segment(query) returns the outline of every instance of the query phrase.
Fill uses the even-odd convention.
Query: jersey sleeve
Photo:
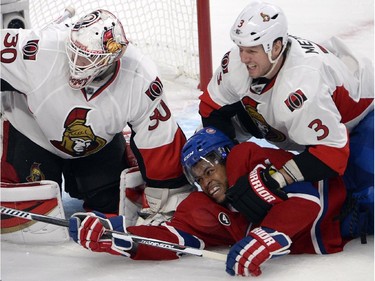
[[[310,200],[297,195],[296,197],[292,197],[280,203],[273,206],[260,225],[266,227],[282,232],[288,235],[293,242],[291,247],[292,253],[315,253],[315,252],[311,244],[311,230],[314,222],[318,216],[320,209],[320,205],[318,199],[314,200]]]
[[[142,225],[137,226],[131,226],[127,228],[127,231],[135,235],[164,241],[178,244],[186,246],[193,246],[196,248],[203,248],[204,246],[203,242],[190,234],[184,232],[179,230],[172,227],[167,227],[166,225],[156,226]],[[178,259],[179,256],[176,252],[142,244],[138,244],[135,253],[132,254],[131,258],[135,260],[169,260]]]
[[[294,154],[291,153],[284,150],[272,148],[265,147],[261,147],[257,144],[252,142],[245,142],[234,146],[228,156],[227,161],[226,167],[228,179],[229,186],[232,186],[237,181],[239,177],[251,172],[258,164],[262,164],[267,165],[266,161],[267,162],[271,162],[278,170],[283,166],[283,164],[292,158]]]
[[[180,205],[173,219],[170,224],[177,228],[193,234],[203,240],[206,246],[216,246],[231,245],[246,235],[249,227],[249,222],[239,212],[234,212],[223,206],[218,204],[202,192],[197,191],[190,194]]]
[[[304,75],[296,75],[296,69],[293,69],[284,74],[295,78],[288,83],[286,83],[274,90],[285,94],[279,96],[280,100],[277,104],[282,104],[282,107],[274,108],[274,112],[278,112],[278,122],[287,128],[289,137],[296,143],[307,147],[309,153],[313,155],[333,170],[340,174],[344,172],[349,154],[347,129],[343,123],[341,123],[342,117],[331,95],[338,91],[342,91],[342,89],[334,85],[325,77],[325,73],[321,73],[314,69],[309,70],[305,68],[300,70]],[[301,101],[299,107],[295,107],[296,101]],[[326,73],[327,77],[330,74]]]
[[[240,112],[246,113],[240,101],[242,96],[246,93],[248,83],[250,79],[244,65],[240,62],[238,54],[238,47],[235,47],[223,56],[220,66],[216,70],[206,90],[200,97],[199,111],[202,120],[203,126],[213,126],[219,129],[232,139],[235,139],[235,130],[232,123],[232,118],[236,116]]]
[[[346,241],[342,238],[340,216],[342,208],[346,196],[345,185],[341,177],[337,177],[315,183],[305,182],[295,183],[284,188],[288,195],[289,199],[273,206],[261,224],[263,226],[278,230],[288,235],[293,240],[291,252],[295,254],[305,253],[320,254],[325,254],[334,253],[342,251]]]
[[[231,245],[245,236],[249,228],[249,224],[243,216],[237,212],[233,212],[213,201],[202,192],[193,192],[179,205],[173,218],[170,222],[160,226],[138,226],[128,227],[128,231],[138,235],[176,243],[183,245],[203,248],[203,247]],[[143,245],[138,245],[138,249],[134,259],[174,259],[178,257],[175,253],[161,249]]]
[[[131,149],[134,153],[141,171],[146,181],[147,186],[164,188],[179,187],[188,183],[183,173],[180,161],[180,152],[186,141],[185,135],[177,123],[168,105],[164,94],[163,83],[159,78],[157,72],[150,67],[141,66],[137,66],[132,88],[132,97],[127,100],[124,114],[130,113],[128,124],[132,132],[130,140]]]
[[[180,161],[180,152],[186,141],[185,135],[174,119],[167,105],[161,100],[154,109],[147,119],[134,125],[134,123],[130,126],[133,132],[130,141],[131,147],[138,161],[138,164],[145,177],[147,186],[167,188],[174,187],[179,187],[188,183],[183,173]]]
[[[369,67],[369,62],[353,55],[343,43],[336,38],[332,38],[324,43],[324,47],[300,38],[292,39],[292,49],[283,70],[279,73],[279,78],[283,81],[276,90],[280,94],[273,110],[278,113],[279,124],[287,129],[289,137],[296,143],[307,147],[307,152],[312,155],[336,173],[342,175],[345,171],[349,153],[348,134],[369,111],[373,110],[373,92],[374,82],[373,67]],[[308,171],[316,164],[312,164],[305,169],[307,173],[305,178],[314,178],[314,174]],[[295,159],[299,167],[309,160],[302,155],[302,159]],[[314,51],[305,49],[307,43],[314,47]]]
[[[45,82],[47,78],[53,80],[53,74],[49,71],[53,66],[64,51],[64,41],[66,29],[52,26],[42,30],[18,29],[1,29],[1,78],[18,91],[27,95],[35,89],[39,87]]]
[[[340,222],[338,218],[346,196],[345,185],[343,179],[338,177],[328,179],[313,183],[307,181],[294,183],[286,186],[282,189],[288,194],[288,199],[272,207],[262,222],[261,226],[267,227],[283,232],[292,238],[293,243],[291,249],[293,253],[333,253],[342,250],[342,241],[340,233]],[[233,147],[227,159],[227,168],[228,182],[230,186],[234,184],[240,176],[250,172],[258,164],[266,164],[268,159],[278,170],[282,167],[284,163],[294,157],[294,154],[281,149],[269,148],[263,148],[256,144],[251,142],[239,144]]]
[[[329,200],[320,192],[321,187],[318,188],[310,182],[299,182],[286,186],[283,190],[288,194],[288,199],[280,203],[273,206],[259,225],[270,228],[287,234],[293,241],[291,249],[292,253],[317,253],[316,247],[323,242],[328,252],[337,252],[341,244],[338,220],[334,221],[343,202],[345,193],[343,184],[339,180],[329,180]],[[278,170],[284,163],[292,158],[294,154],[285,151],[280,149],[270,148],[263,148],[254,143],[249,142],[236,145],[231,151],[227,159],[227,172],[229,185],[233,185],[239,177],[251,171],[258,164],[265,164],[268,159]],[[330,209],[323,208],[322,202]],[[320,197],[324,197],[321,203]]]

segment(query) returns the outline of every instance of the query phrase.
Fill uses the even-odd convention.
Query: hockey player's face
[[[271,69],[272,65],[269,60],[268,56],[265,52],[262,45],[258,45],[260,46],[248,47],[243,47],[239,46],[239,50],[240,54],[241,62],[245,64],[247,68],[250,77],[254,79],[265,75]]]
[[[228,188],[228,183],[227,179],[225,166],[223,164],[208,162],[209,161],[200,160],[192,169],[192,173],[196,182],[199,184],[202,189],[202,191],[217,202],[222,203],[225,198],[225,193]]]

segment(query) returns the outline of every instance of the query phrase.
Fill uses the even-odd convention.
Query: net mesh
[[[158,66],[162,74],[166,76],[179,76],[183,75],[195,79],[199,79],[199,59],[196,0],[128,0],[124,1],[108,0],[66,0],[62,1],[44,0],[29,0],[30,8],[30,21],[32,27],[42,27],[56,19],[63,14],[65,7],[70,6],[75,7],[75,16],[68,21],[74,22],[80,17],[96,9],[107,9],[116,15],[121,21],[124,27],[127,38],[145,54],[152,58]]]

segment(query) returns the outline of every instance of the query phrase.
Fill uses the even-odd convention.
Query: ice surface
[[[246,280],[242,277],[232,277],[226,274],[223,262],[190,256],[186,256],[176,261],[136,261],[107,254],[92,253],[71,242],[55,245],[19,245],[1,242],[1,281],[107,281],[130,280],[196,281]],[[320,42],[334,35],[339,36],[356,52],[368,57],[374,62],[374,0],[353,1],[349,0],[302,0],[296,1],[288,0],[268,1],[276,3],[283,8],[288,18],[290,34]],[[300,281],[374,281],[374,237],[368,237],[368,244],[362,246],[359,240],[352,241],[347,245],[342,253],[322,256],[314,255],[291,255],[268,261],[263,267],[263,274],[255,280]],[[199,117],[197,111],[199,91],[195,89],[195,81],[190,81],[180,77],[176,80],[164,82],[170,106],[186,135],[190,137],[199,123]],[[244,0],[211,0],[212,43],[214,69],[218,66],[223,55],[232,45],[229,36],[229,30],[238,14],[248,2]],[[79,209],[82,203],[64,196],[67,216]],[[228,249],[215,249],[222,253]]]

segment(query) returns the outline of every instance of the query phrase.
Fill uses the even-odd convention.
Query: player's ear
[[[281,38],[279,38],[277,39],[273,42],[272,55],[272,59],[273,59],[277,58],[280,54],[281,51],[282,53],[283,47]]]

